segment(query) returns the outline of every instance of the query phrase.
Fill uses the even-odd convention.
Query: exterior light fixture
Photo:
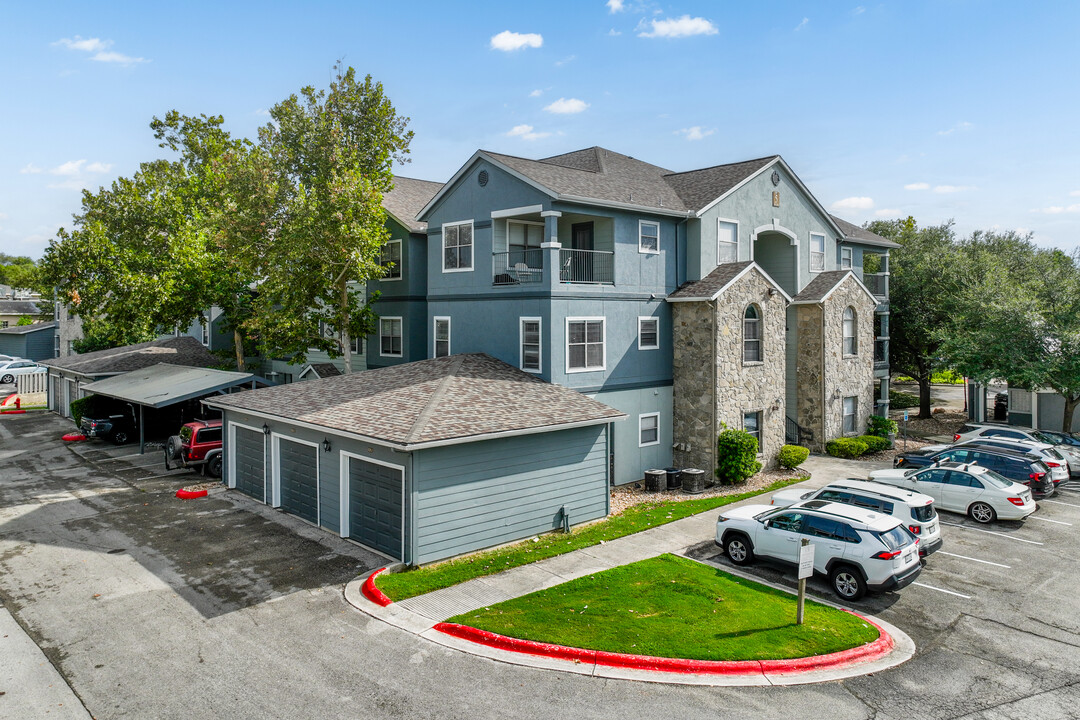
[[[327,453],[331,452],[332,447],[331,442],[327,439],[325,437],[322,443],[322,447],[323,451]]]
[[[267,424],[263,423],[265,424],[262,426],[262,430],[265,436],[270,434],[270,429]]]

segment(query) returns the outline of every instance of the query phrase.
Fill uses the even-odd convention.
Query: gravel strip
[[[614,487],[611,491],[611,515],[615,515],[635,505],[653,502],[675,502],[742,493],[766,487],[777,481],[793,478],[807,479],[811,475],[803,470],[776,469],[759,472],[744,483],[732,486],[714,485],[699,494],[685,494],[679,488],[660,492],[646,492],[643,481]]]

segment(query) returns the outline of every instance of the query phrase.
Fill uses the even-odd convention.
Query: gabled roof
[[[828,298],[849,275],[876,305],[878,300],[850,269],[821,272],[794,297],[793,304],[817,304],[825,302]]]
[[[317,380],[306,381],[208,399],[206,404],[320,428],[407,450],[488,439],[494,437],[545,432],[566,428],[602,424],[623,418],[625,414],[567,388],[548,383],[485,354],[461,354]]]
[[[299,379],[303,379],[309,375],[319,378],[325,378],[343,375],[337,366],[332,363],[311,363],[304,368],[299,375]]]
[[[668,302],[695,302],[716,300],[721,294],[742,277],[748,273],[755,270],[789,302],[793,299],[758,265],[751,261],[738,262],[721,264],[705,277],[698,281],[686,283],[666,298]]]
[[[866,229],[835,216],[830,216],[839,228],[843,231],[845,238],[859,243],[889,248],[899,248],[903,246],[895,242],[874,233]]]
[[[383,207],[395,220],[411,232],[425,232],[427,228],[427,223],[419,221],[415,218],[419,212],[443,186],[443,183],[422,180],[398,176],[394,176],[394,187],[390,192],[383,195]]]
[[[221,363],[220,359],[209,352],[200,342],[189,336],[182,336],[163,339],[127,346],[44,360],[39,364],[88,376],[96,376],[121,373],[139,369],[164,362],[176,365],[196,367],[212,367]]]
[[[0,302],[0,315],[29,315],[31,316],[43,314],[41,310],[34,301],[23,299],[2,299]]]
[[[253,374],[196,367],[179,366],[168,363],[159,363],[154,365],[107,378],[82,386],[86,391],[153,408],[160,408],[234,387],[251,383],[255,378]]]
[[[47,330],[50,331],[54,330],[56,326],[56,322],[49,322],[47,323],[36,323],[28,325],[18,326],[13,326],[6,328],[0,329],[0,334],[20,335],[43,331]]]
[[[665,179],[673,187],[683,200],[687,207],[698,211],[707,206],[780,157],[779,154],[767,157],[667,175]]]

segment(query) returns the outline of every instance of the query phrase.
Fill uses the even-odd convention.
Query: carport
[[[118,375],[83,386],[83,391],[126,402],[138,407],[140,454],[145,452],[145,432],[144,409],[157,410],[191,400],[232,392],[245,386],[256,387],[259,381],[254,374],[160,363],[152,366]]]

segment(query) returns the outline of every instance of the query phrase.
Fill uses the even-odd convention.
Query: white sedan
[[[931,496],[939,509],[970,515],[977,522],[988,523],[996,519],[1022,520],[1037,509],[1030,488],[1011,481],[997,473],[977,465],[954,463],[942,463],[928,468],[907,470],[899,469],[873,471],[868,478],[872,481],[913,490]]]
[[[24,374],[40,372],[45,372],[46,368],[30,360],[18,359],[5,362],[0,362],[0,384],[10,384],[15,382],[15,376]]]

